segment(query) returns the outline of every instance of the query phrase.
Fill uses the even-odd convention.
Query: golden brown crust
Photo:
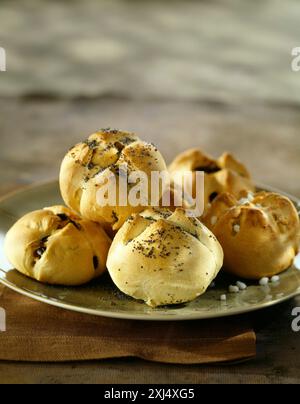
[[[299,248],[299,234],[300,226],[298,213],[292,202],[284,196],[275,193],[261,192],[239,200],[232,195],[225,193],[216,198],[203,220],[206,225],[215,235],[222,245],[225,254],[224,267],[228,272],[241,277],[251,279],[259,279],[263,277],[270,277],[280,273],[290,267]]]
[[[209,230],[196,219],[188,218],[182,209],[178,209],[173,213],[167,209],[148,209],[129,218],[116,235],[109,253],[107,267],[114,282],[121,291],[137,299],[141,299],[153,307],[162,305],[177,304],[190,301],[203,294],[221,269],[223,262],[223,251],[217,240]]]
[[[71,286],[84,284],[101,275],[106,269],[106,261],[111,241],[100,225],[81,218],[68,208],[61,206],[55,206],[30,213],[21,218],[9,231],[5,240],[5,251],[9,260],[18,271],[41,282],[52,284]]]
[[[149,192],[150,190],[150,177],[152,171],[162,171],[166,170],[166,165],[164,160],[160,153],[154,145],[141,141],[135,134],[108,129],[92,134],[86,142],[77,145],[71,149],[64,159],[61,167],[60,176],[60,186],[62,195],[66,204],[80,214],[85,218],[98,222],[106,227],[111,227],[117,231],[132,213],[137,213],[146,208],[141,206],[134,207],[129,205],[125,206],[100,206],[97,202],[97,193],[105,182],[110,172],[115,172],[118,186],[118,176],[119,168],[125,164],[128,170],[128,174],[135,171],[142,171],[147,174],[149,181]]]
[[[242,163],[237,160],[229,153],[225,153],[217,159],[215,159],[198,149],[191,149],[179,155],[170,166],[169,170],[173,176],[174,181],[175,179],[175,172],[179,172],[190,171],[194,172],[201,171],[205,172],[204,197],[205,211],[215,197],[221,193],[228,192],[238,197],[242,191],[254,192],[255,188],[248,170]],[[193,197],[195,197],[195,188]]]

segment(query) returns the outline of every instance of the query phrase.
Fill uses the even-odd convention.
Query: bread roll
[[[188,218],[183,209],[178,209],[173,213],[166,209],[148,209],[139,214],[135,214],[127,220],[114,239],[108,258],[107,266],[113,281],[120,290],[133,298],[145,301],[148,305],[154,307],[164,305],[178,304],[190,301],[203,294],[217,275],[223,264],[223,251],[215,236],[203,225],[196,219]]]
[[[299,219],[297,211],[292,202],[286,197],[273,193],[261,192],[238,200],[233,196],[227,193],[223,194],[216,198],[203,221],[217,237],[223,248],[225,257],[224,266],[227,271],[239,277],[254,280],[277,275],[290,267],[299,248]]]
[[[170,166],[169,169],[174,181],[176,178],[174,173],[179,173],[177,179],[180,179],[180,172],[189,171],[195,172],[200,171],[205,172],[204,197],[204,205],[206,210],[210,203],[220,194],[225,192],[229,192],[235,196],[239,196],[241,192],[245,191],[254,192],[255,188],[250,175],[247,169],[242,163],[238,161],[229,153],[224,153],[221,157],[216,160],[198,149],[191,149],[179,155]],[[194,183],[194,192],[193,197],[196,197]]]
[[[19,271],[27,276],[48,284],[72,286],[84,284],[101,275],[106,269],[106,260],[111,241],[100,225],[80,218],[69,209],[62,206],[56,206],[30,213],[19,220],[9,231],[5,240],[5,252],[10,263]]]
[[[122,166],[126,166],[129,174],[136,171],[143,171],[147,176],[149,181],[148,191],[150,200],[151,180],[151,172],[168,170],[163,157],[154,145],[141,141],[135,134],[108,129],[92,134],[87,141],[79,144],[69,151],[62,163],[60,175],[60,188],[64,200],[67,205],[87,219],[95,221],[106,227],[111,227],[117,231],[130,215],[144,210],[146,206],[133,206],[129,203],[122,207],[119,201],[119,193],[117,192],[117,203],[103,206],[97,202],[97,192],[107,183],[110,173],[114,174],[117,180],[117,190],[119,185],[119,179],[124,173]],[[128,195],[130,191],[130,184],[128,184]]]

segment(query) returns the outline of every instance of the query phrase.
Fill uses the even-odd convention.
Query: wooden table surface
[[[36,8],[34,0],[22,3],[11,0],[0,4],[0,34],[8,55],[8,71],[0,74],[0,191],[2,195],[20,186],[57,178],[60,162],[68,148],[98,128],[113,127],[135,131],[142,137],[157,144],[169,163],[177,153],[191,147],[201,147],[216,156],[226,150],[234,152],[249,167],[256,181],[268,184],[300,197],[300,75],[291,71],[291,48],[300,45],[299,15],[300,3],[293,0],[270,2],[266,0],[259,2],[229,0],[225,2],[172,1],[172,8],[164,1],[129,2],[120,0],[112,2],[89,0],[82,2],[49,2],[45,0]],[[151,363],[136,359],[110,360],[100,362],[51,364],[0,363],[0,383],[131,383],[300,383],[300,333],[294,333],[291,328],[293,307],[300,306],[300,297],[275,308],[250,315],[248,320],[254,323],[258,339],[256,359],[243,364],[208,366],[179,366]]]

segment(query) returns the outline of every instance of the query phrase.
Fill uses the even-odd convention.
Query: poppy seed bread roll
[[[156,147],[139,139],[135,134],[116,130],[105,129],[91,135],[86,142],[82,142],[69,151],[62,163],[60,174],[60,185],[62,196],[66,204],[85,218],[100,223],[106,228],[118,230],[130,215],[144,210],[145,206],[134,206],[129,202],[123,204],[119,203],[119,184],[121,176],[124,176],[124,167],[126,167],[128,176],[134,172],[144,172],[148,179],[148,185],[149,199],[146,205],[150,205],[151,175],[153,171],[166,171],[167,169],[164,159]],[[98,202],[98,193],[109,181],[111,173],[115,175],[117,188],[116,202],[103,205]],[[127,197],[130,192],[131,185],[128,183]],[[126,196],[123,191],[122,197]]]
[[[224,268],[232,274],[243,278],[256,280],[266,277],[271,277],[282,272],[291,266],[299,249],[299,235],[300,227],[298,214],[294,204],[286,197],[275,193],[261,192],[254,195],[250,194],[239,200],[229,194],[222,194],[215,200],[203,220],[206,225],[217,237],[223,248],[225,257],[224,262]]]
[[[103,274],[106,269],[106,261],[111,241],[99,224],[82,219],[69,209],[62,206],[56,206],[29,213],[20,219],[7,233],[5,241],[5,253],[11,264],[20,272],[27,276],[47,284],[71,286],[82,285]]]
[[[215,236],[202,224],[196,219],[187,217],[183,209],[178,209],[173,213],[166,209],[147,209],[141,213],[134,215],[126,221],[115,237],[109,253],[107,266],[113,281],[120,290],[133,298],[145,301],[148,305],[154,307],[164,305],[177,304],[190,301],[205,293],[208,287],[217,275],[223,264],[223,251]]]

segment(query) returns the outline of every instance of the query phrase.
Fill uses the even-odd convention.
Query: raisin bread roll
[[[150,199],[151,181],[151,172],[168,170],[163,157],[154,145],[141,141],[135,134],[108,129],[92,134],[87,141],[79,144],[69,151],[62,163],[60,175],[60,186],[62,195],[66,204],[85,218],[99,223],[106,227],[118,230],[130,215],[144,210],[146,206],[133,206],[129,203],[123,205],[119,203],[118,191],[116,204],[100,205],[97,200],[98,191],[109,181],[109,176],[112,172],[116,179],[118,189],[120,177],[125,175],[122,166],[127,168],[128,175],[138,170],[146,173],[148,180],[148,190]],[[128,196],[132,185],[128,184]]]
[[[203,219],[203,221],[219,240],[223,248],[225,256],[224,265],[225,269],[232,274],[243,278],[255,280],[276,275],[288,269],[292,264],[299,249],[299,232],[300,228],[297,210],[291,201],[286,197],[273,193],[261,192],[254,195],[250,194],[239,200],[227,193],[221,195],[213,202],[211,207]]]
[[[204,194],[204,201],[205,211],[210,204],[220,193],[228,192],[239,198],[240,193],[245,191],[254,192],[255,188],[248,170],[242,163],[237,160],[229,153],[224,153],[220,158],[215,159],[206,154],[202,151],[198,149],[191,149],[179,155],[168,168],[172,175],[174,181],[181,181],[180,173],[186,171],[190,171],[194,172],[201,171],[205,173]],[[195,183],[194,185],[194,193],[193,197],[196,197],[195,192]]]
[[[10,263],[20,272],[27,276],[47,284],[73,286],[84,284],[103,274],[106,269],[106,261],[111,241],[100,225],[80,218],[69,209],[62,206],[56,206],[29,213],[19,220],[9,231],[5,240],[5,252]]]
[[[129,218],[117,234],[110,249],[107,266],[113,281],[120,290],[133,298],[145,301],[148,305],[154,307],[164,305],[177,304],[190,301],[205,293],[208,287],[217,275],[223,265],[223,251],[215,236],[203,225],[196,219],[187,217],[183,209],[178,209],[173,213],[167,209],[148,209],[139,214],[136,214]]]

